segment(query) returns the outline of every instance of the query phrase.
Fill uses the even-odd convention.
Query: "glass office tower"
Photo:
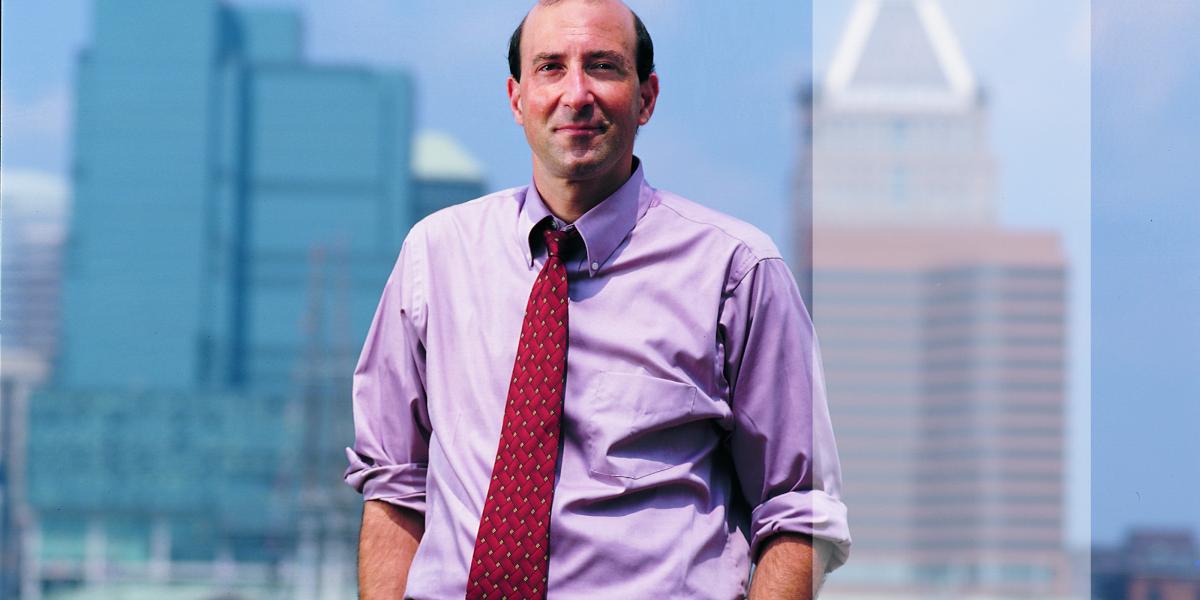
[[[215,3],[98,2],[93,42],[80,59],[74,176],[77,192],[68,271],[65,354],[58,381],[70,388],[135,385],[150,388],[187,388],[199,385],[284,389],[295,376],[291,368],[305,345],[300,338],[305,311],[320,299],[306,297],[310,267],[321,254],[340,257],[347,299],[349,337],[365,333],[378,291],[411,221],[412,90],[406,75],[351,66],[315,66],[301,56],[302,26],[296,14],[283,11],[234,9]],[[356,301],[356,290],[371,291]]]
[[[292,597],[344,597],[353,569],[352,542],[360,498],[340,482],[344,447],[353,440],[349,401],[354,360],[404,236],[422,211],[415,200],[422,183],[413,175],[413,83],[404,72],[312,63],[303,56],[303,22],[290,10],[233,6],[214,1],[101,0],[95,3],[92,42],[79,58],[72,181],[76,191],[66,259],[61,360],[50,385],[34,395],[29,406],[28,499],[35,520],[25,550],[34,588],[45,593],[82,586],[209,584]],[[483,191],[477,178],[461,189],[459,202]]]

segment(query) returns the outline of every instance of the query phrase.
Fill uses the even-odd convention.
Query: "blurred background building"
[[[482,167],[454,138],[445,133],[434,131],[422,131],[416,136],[413,167],[416,184],[414,206],[417,214],[429,214],[439,209],[461,201],[465,198],[472,198],[481,195]]]
[[[67,185],[59,178],[34,171],[4,170],[0,180],[0,291],[4,300],[0,303],[0,597],[16,597],[20,587],[22,567],[22,535],[31,519],[28,508],[14,500],[26,494],[25,462],[28,402],[31,391],[43,382],[56,355],[59,336],[59,305],[63,254],[70,194]]]
[[[0,343],[6,351],[21,351],[49,362],[56,356],[59,337],[59,303],[61,280],[61,266],[70,196],[67,184],[56,177],[35,171],[17,169],[5,171],[0,179],[0,203],[3,207],[0,255],[0,289],[5,293],[0,318]]]
[[[1129,531],[1123,543],[1118,546],[1096,548],[1093,552],[1093,598],[1100,600],[1194,600],[1200,597],[1200,548],[1192,532],[1186,529],[1136,528]]]
[[[406,72],[345,64],[315,64],[304,57],[304,25],[296,11],[201,0],[177,3],[111,0],[93,4],[91,44],[78,56],[71,175],[73,204],[63,270],[56,266],[63,235],[29,239],[5,233],[5,310],[5,342],[16,338],[40,360],[49,381],[23,403],[9,402],[10,353],[5,353],[5,408],[29,423],[19,456],[4,452],[4,544],[20,546],[20,553],[5,552],[5,598],[18,589],[25,598],[204,597],[344,598],[354,595],[354,544],[361,498],[340,481],[344,447],[353,437],[348,398],[353,365],[385,281],[409,226],[431,211],[484,194],[481,168],[448,135],[414,132],[414,81]],[[41,327],[35,320],[55,323],[59,274],[62,278],[62,328]],[[23,188],[5,173],[5,204]],[[22,248],[13,254],[22,266],[9,270],[9,237]],[[9,297],[10,278],[22,278],[19,295]],[[15,472],[28,476],[8,493]]]
[[[861,0],[856,3],[822,80],[802,95],[804,147],[796,180],[797,265],[811,255],[810,305],[821,342],[831,413],[835,424],[854,541],[853,558],[830,579],[823,596],[832,598],[966,596],[1065,597],[1071,588],[1064,532],[1066,260],[1057,233],[1003,228],[997,216],[997,167],[988,136],[988,103],[938,3],[930,0]]]

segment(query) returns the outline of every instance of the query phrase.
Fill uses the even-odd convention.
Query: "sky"
[[[1200,4],[1186,0],[1162,0],[1145,6],[1111,0],[1026,0],[955,0],[942,3],[978,79],[990,90],[992,140],[999,161],[1003,221],[1009,225],[1060,230],[1073,267],[1071,334],[1073,413],[1075,474],[1072,480],[1072,537],[1114,541],[1129,525],[1185,523],[1200,531],[1200,382],[1200,317],[1197,184],[1187,178],[1199,158],[1200,42],[1191,33],[1200,20]],[[789,190],[798,137],[795,98],[809,73],[820,72],[851,6],[846,0],[819,0],[815,5],[787,0],[740,3],[694,0],[630,0],[654,36],[662,91],[655,116],[637,140],[650,182],[747,220],[767,231],[788,254]],[[366,64],[411,71],[417,82],[418,126],[450,133],[482,162],[491,189],[528,183],[529,158],[521,130],[511,120],[504,93],[506,39],[528,5],[523,0],[435,3],[357,0],[351,4],[305,0],[240,2],[298,7],[305,17],[307,55],[317,62]],[[68,166],[73,59],[89,36],[90,3],[84,0],[3,1],[0,40],[0,165],[65,174]]]
[[[1200,180],[1195,177],[1200,156],[1200,39],[1194,34],[1200,24],[1200,3],[1186,0],[1166,0],[1149,5],[1105,0],[1096,3],[1094,28],[1093,167],[1093,323],[1093,528],[1099,538],[1117,523],[1160,525],[1184,521],[1200,533],[1200,240]]]

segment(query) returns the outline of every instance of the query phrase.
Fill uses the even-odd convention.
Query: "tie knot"
[[[561,257],[562,253],[569,251],[572,243],[579,238],[578,231],[574,228],[567,230],[562,230],[548,229],[544,230],[544,234],[548,255],[554,257]]]

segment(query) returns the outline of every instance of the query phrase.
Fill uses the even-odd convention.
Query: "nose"
[[[576,112],[580,112],[591,106],[594,102],[594,97],[591,88],[591,83],[583,69],[574,69],[563,81],[564,87],[562,101]]]

